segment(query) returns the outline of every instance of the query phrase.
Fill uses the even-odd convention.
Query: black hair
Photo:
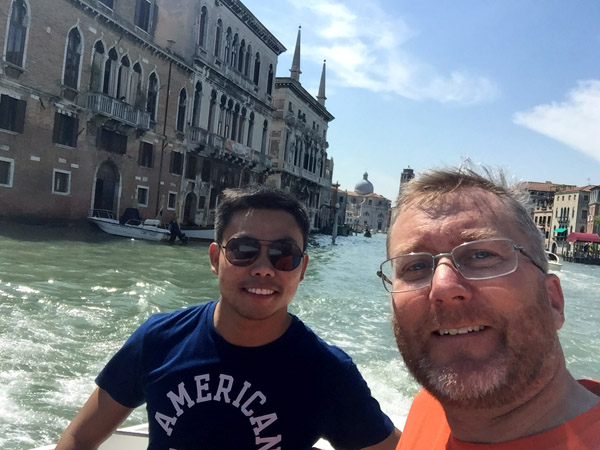
[[[221,195],[215,218],[215,241],[221,245],[224,231],[230,222],[233,215],[240,211],[245,211],[254,209],[279,210],[290,213],[294,218],[302,233],[303,239],[303,250],[306,250],[309,227],[309,222],[308,215],[304,206],[295,196],[280,189],[273,188],[262,185],[253,185],[242,188],[235,188],[225,189]]]

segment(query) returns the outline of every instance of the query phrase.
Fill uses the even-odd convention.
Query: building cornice
[[[278,55],[286,51],[285,47],[242,3],[238,0],[216,0],[216,2],[220,2],[234,13],[243,23],[273,51]]]
[[[285,88],[289,89],[305,103],[315,112],[324,118],[328,123],[336,118],[308,92],[300,83],[300,82],[289,77],[276,77],[275,82],[275,88]]]

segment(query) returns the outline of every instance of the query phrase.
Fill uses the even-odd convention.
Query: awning
[[[553,231],[556,233],[561,233],[567,230],[567,228],[557,228]]]
[[[567,240],[569,242],[585,242],[600,243],[600,235],[593,233],[586,233],[576,232],[568,235]]]

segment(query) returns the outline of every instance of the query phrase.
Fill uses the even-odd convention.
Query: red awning
[[[593,233],[589,233],[575,232],[569,234],[567,238],[567,242],[585,242],[600,243],[600,235]]]

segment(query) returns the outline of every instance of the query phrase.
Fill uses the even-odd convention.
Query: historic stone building
[[[272,160],[272,169],[267,181],[270,185],[293,192],[307,207],[311,222],[311,229],[320,229],[331,224],[333,217],[331,203],[333,160],[328,157],[327,150],[328,146],[327,137],[328,124],[335,118],[325,109],[325,63],[323,67],[319,92],[316,98],[310,95],[300,83],[300,56],[301,34],[299,29],[291,70],[290,77],[276,77],[275,82],[275,91],[273,95],[273,103],[275,111],[270,143],[270,156]]]
[[[178,121],[181,121],[179,140],[185,150],[182,190],[183,213],[181,219],[184,224],[191,222],[212,227],[219,194],[225,187],[236,187],[264,182],[272,163],[268,153],[269,134],[272,128],[274,83],[278,55],[286,48],[263,26],[241,2],[235,0],[194,2],[161,0],[159,11],[159,25],[156,32],[156,39],[170,46],[171,52],[182,57],[193,69],[194,75],[188,87],[179,91]],[[186,118],[179,119],[181,109]]]
[[[368,174],[365,172],[362,180],[355,185],[354,191],[346,191],[346,197],[345,224],[356,231],[361,232],[367,229],[371,231],[387,232],[390,223],[391,209],[391,201],[388,199],[374,192],[373,184],[368,179]]]
[[[590,193],[595,186],[590,185],[582,187],[574,187],[557,190],[554,196],[552,219],[550,227],[551,233],[549,248],[551,252],[564,254],[565,249],[569,248],[566,239],[570,233],[577,232],[586,232],[586,228],[588,220],[588,211],[590,200]]]
[[[239,1],[101,0],[5,0],[0,16],[0,50],[3,54],[0,69],[0,216],[48,219],[76,219],[85,218],[90,208],[111,210],[118,216],[128,207],[138,208],[142,217],[153,217],[162,212],[164,219],[178,218],[182,222],[211,226],[220,191],[227,187],[264,182],[271,163],[267,148],[273,113],[272,100],[277,56],[286,49]]]

